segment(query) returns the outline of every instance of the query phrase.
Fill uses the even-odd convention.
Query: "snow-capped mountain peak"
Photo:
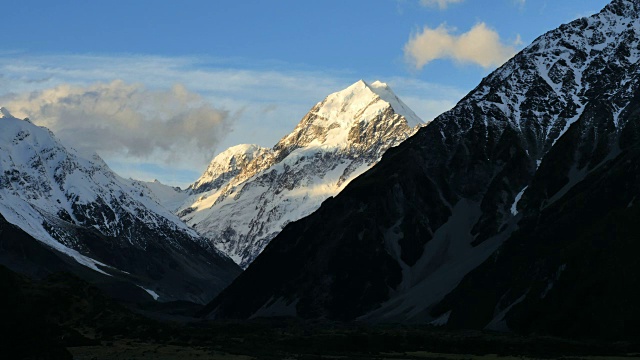
[[[387,84],[377,80],[370,84],[370,89],[376,93],[380,98],[390,104],[394,108],[395,112],[405,117],[408,123],[408,125],[412,127],[425,125],[422,119],[421,119],[405,104],[399,98],[390,88]]]
[[[335,128],[342,130],[349,130],[363,120],[368,122],[376,120],[376,116],[382,113],[391,107],[395,113],[404,117],[411,128],[425,123],[400,100],[386,84],[379,81],[370,84],[361,79],[345,89],[329,95],[326,99],[315,106],[310,113],[314,115],[311,121],[302,123],[299,125]],[[341,143],[338,139],[344,133],[338,130],[331,133],[335,139],[331,142],[335,144]],[[290,135],[294,136],[296,131]]]
[[[375,107],[369,108],[371,104],[376,102],[380,97],[369,84],[362,80],[360,80],[345,89],[329,95],[323,102],[319,103],[313,111],[317,115],[325,119],[330,119],[337,123],[348,125],[352,123],[359,113],[366,111],[374,112],[386,105],[381,102]]]
[[[363,80],[360,80],[345,89],[331,94],[321,102],[315,105],[296,127],[293,132],[283,138],[274,148],[276,160],[281,160],[298,148],[316,148],[351,149],[359,145],[370,146],[370,141],[390,129],[380,129],[380,125],[386,123],[382,119],[394,118],[393,122],[386,122],[390,126],[402,125],[414,128],[424,125],[423,121],[400,100],[387,85],[379,81],[369,84]],[[355,149],[355,152],[362,152],[362,149]]]
[[[369,84],[361,80],[342,90],[331,94],[312,108],[291,133],[282,138],[271,150],[249,145],[242,145],[231,148],[217,156],[202,177],[191,188],[209,190],[196,192],[179,211],[181,218],[215,243],[217,247],[243,266],[247,266],[286,224],[312,213],[325,199],[338,193],[353,179],[375,164],[387,149],[397,145],[415,132],[423,123],[393,92],[387,85],[379,81]]]

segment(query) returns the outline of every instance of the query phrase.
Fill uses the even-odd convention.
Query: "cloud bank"
[[[422,0],[420,1],[421,5],[429,7],[438,7],[441,9],[445,9],[447,8],[449,4],[458,3],[459,3],[465,0]]]
[[[448,28],[444,23],[434,29],[425,26],[422,31],[412,35],[404,47],[405,59],[418,70],[422,68],[431,61],[439,59],[450,59],[462,63],[470,63],[479,65],[485,68],[489,68],[501,65],[516,53],[516,47],[520,42],[519,38],[512,44],[506,44],[502,42],[498,33],[488,27],[485,23],[481,22],[465,33],[458,35],[452,34],[456,29]]]
[[[232,118],[228,112],[214,108],[198,95],[189,91],[183,85],[174,85],[170,90],[150,90],[139,84],[128,84],[120,80],[107,83],[97,83],[85,86],[63,84],[52,88],[20,94],[7,95],[2,102],[15,116],[28,117],[36,124],[48,127],[65,143],[83,152],[97,152],[104,157],[114,155],[145,160],[152,158],[167,164],[186,158],[197,158],[197,162],[208,161],[216,146],[225,134],[229,132]]]

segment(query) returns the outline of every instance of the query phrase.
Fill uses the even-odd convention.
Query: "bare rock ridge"
[[[361,80],[341,91],[330,95],[312,108],[291,133],[284,137],[270,150],[253,145],[240,145],[229,149],[216,156],[203,176],[190,187],[194,193],[178,211],[179,216],[202,235],[212,240],[215,246],[245,268],[287,224],[312,213],[328,198],[337,194],[353,179],[374,165],[386,150],[398,144],[413,134],[423,123],[391,90],[386,84],[377,81],[369,84]]]

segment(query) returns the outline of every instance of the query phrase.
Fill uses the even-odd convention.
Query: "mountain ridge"
[[[74,150],[65,148],[49,130],[11,116],[7,109],[3,109],[0,123],[0,212],[6,221],[17,226],[48,247],[72,257],[80,264],[106,276],[112,276],[135,284],[154,296],[164,300],[182,299],[204,303],[239,273],[239,269],[194,231],[180,221],[176,216],[153,200],[149,189],[138,182],[118,177],[96,154],[90,159],[84,158]],[[14,255],[0,251],[0,256],[9,258]],[[186,261],[191,256],[191,263]]]

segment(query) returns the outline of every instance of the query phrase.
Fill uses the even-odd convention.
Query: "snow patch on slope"
[[[525,186],[516,196],[514,201],[510,209],[512,215],[514,216],[518,214],[517,206],[528,186]]]
[[[157,301],[159,297],[159,295],[154,291],[138,285],[138,287],[139,287],[144,290],[150,295],[152,296],[155,301]]]

